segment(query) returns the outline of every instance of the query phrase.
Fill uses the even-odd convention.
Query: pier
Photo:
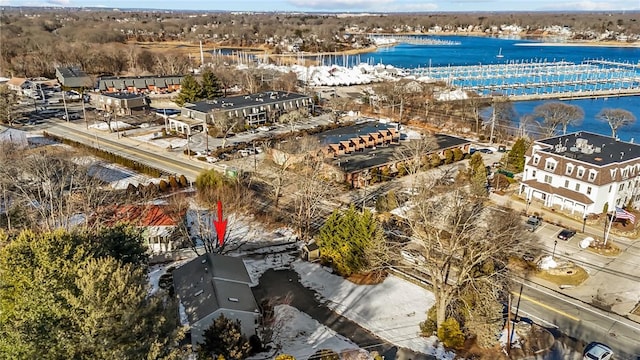
[[[640,68],[633,64],[599,60],[589,60],[578,64],[562,61],[558,62],[536,61],[511,62],[502,64],[418,68],[410,70],[411,74],[419,78],[426,78],[438,81],[443,81],[450,85],[464,90],[473,91],[483,96],[487,96],[498,93],[516,100],[550,99],[565,98],[583,98],[636,95],[640,94]]]

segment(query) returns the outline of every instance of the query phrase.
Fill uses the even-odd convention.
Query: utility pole
[[[493,99],[492,114],[491,125],[490,138],[489,143],[492,144],[493,144],[494,131],[495,126],[496,114],[496,104],[495,99]]]
[[[507,356],[510,357],[511,343],[511,293],[509,293],[508,295],[508,299],[507,320],[507,346],[506,350],[507,352]]]

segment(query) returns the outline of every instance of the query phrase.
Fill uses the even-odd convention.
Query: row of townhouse
[[[360,151],[369,148],[374,148],[380,146],[386,146],[399,143],[400,137],[400,133],[396,125],[392,124],[384,124],[376,122],[365,123],[336,129],[328,131],[320,135],[320,142],[324,145],[323,152],[326,157],[334,157]]]
[[[278,91],[270,91],[253,94],[234,96],[185,104],[182,108],[179,116],[171,117],[168,123],[169,129],[185,134],[190,134],[192,130],[202,127],[203,122],[215,123],[217,116],[227,116],[231,118],[241,118],[248,126],[256,126],[261,124],[278,122],[280,115],[298,109],[309,111],[313,110],[313,101],[311,97],[303,94]]]
[[[640,202],[640,146],[633,143],[620,141],[610,137],[584,131],[535,141],[525,156],[525,166],[520,191],[528,201],[539,201],[545,206],[584,216],[593,213],[602,213],[605,208],[611,209],[615,206],[623,207],[629,204],[636,209]]]

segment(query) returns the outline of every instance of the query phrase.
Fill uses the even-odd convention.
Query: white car
[[[608,360],[612,359],[613,355],[613,351],[607,346],[603,344],[594,342],[585,347],[584,353],[583,360]]]

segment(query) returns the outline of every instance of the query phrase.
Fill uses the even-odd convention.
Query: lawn
[[[535,273],[536,277],[552,282],[560,286],[564,285],[577,286],[583,283],[589,276],[587,272],[582,268],[576,265],[569,267],[565,267],[561,269],[542,270]]]

